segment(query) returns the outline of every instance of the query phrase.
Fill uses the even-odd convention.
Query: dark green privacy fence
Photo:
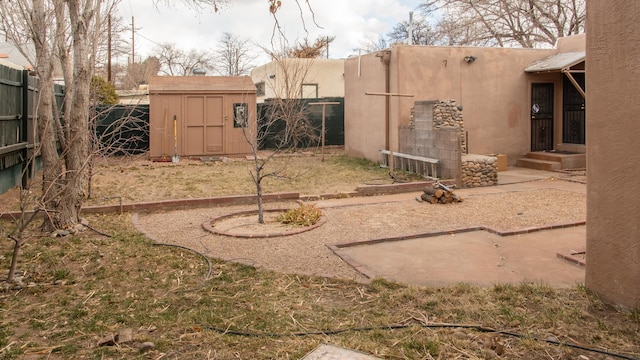
[[[344,145],[344,98],[340,97],[331,97],[329,98],[303,99],[294,99],[290,100],[297,109],[289,112],[297,113],[309,119],[308,128],[303,130],[313,136],[302,137],[297,145],[301,147],[310,146],[312,147],[321,145],[319,141],[321,137],[323,105],[309,105],[310,103],[333,102],[337,102],[340,104],[330,105],[325,105],[325,145],[329,146],[334,145]],[[278,107],[282,100],[276,100],[268,99],[263,103],[258,105],[258,121],[259,137],[262,141],[259,145],[259,149],[266,149],[277,148],[285,128],[285,122],[281,119],[272,119],[271,114],[278,114],[277,110],[274,111],[274,107]],[[292,144],[286,144],[287,147]],[[295,113],[292,117],[296,117]]]
[[[102,105],[95,108],[95,140],[94,144],[101,155],[128,155],[146,153],[149,149],[149,105]]]

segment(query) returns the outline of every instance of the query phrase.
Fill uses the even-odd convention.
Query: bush
[[[278,216],[276,220],[284,224],[289,224],[301,226],[310,226],[316,224],[320,219],[322,215],[322,211],[314,205],[309,204],[301,204],[298,208],[294,208],[290,209]]]

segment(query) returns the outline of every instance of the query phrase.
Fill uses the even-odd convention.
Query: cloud
[[[186,50],[195,49],[213,50],[224,32],[247,38],[262,46],[271,47],[275,21],[269,12],[267,2],[263,0],[231,0],[229,5],[216,14],[210,9],[193,10],[178,1],[171,1],[172,6],[160,5],[155,9],[152,0],[121,0],[120,9],[124,21],[130,23],[133,15],[137,32],[136,43],[136,58],[139,60],[151,54],[157,43],[173,43]],[[330,47],[330,57],[335,58],[344,58],[354,53],[364,39],[389,32],[394,25],[408,17],[408,12],[417,6],[420,1],[397,0],[309,0],[312,10],[307,7],[305,0],[300,0],[300,9],[293,0],[282,0],[283,4],[277,15],[277,20],[290,43],[307,38],[314,40],[320,36],[336,36],[335,40]]]

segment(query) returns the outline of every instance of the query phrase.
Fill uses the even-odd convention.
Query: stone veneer
[[[432,124],[434,129],[451,128],[456,128],[460,130],[460,135],[461,149],[462,153],[466,153],[467,148],[466,144],[466,140],[462,110],[462,105],[457,104],[455,100],[452,99],[448,101],[439,101],[437,100],[433,102],[433,111]],[[409,127],[415,130],[415,105],[411,110],[410,123]]]
[[[497,185],[498,181],[497,158],[492,156],[476,155],[471,154],[462,156],[462,172],[461,181],[463,187],[477,187]]]

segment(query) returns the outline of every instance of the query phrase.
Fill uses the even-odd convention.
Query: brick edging
[[[239,234],[226,231],[216,230],[213,224],[220,221],[230,218],[240,216],[257,214],[257,210],[248,210],[228,214],[205,221],[202,226],[205,230],[215,234],[232,237],[241,238],[260,238],[281,237],[294,235],[306,232],[314,229],[322,225],[326,222],[326,218],[322,217],[318,222],[310,226],[302,226],[292,231],[277,233],[243,234]],[[263,212],[283,212],[290,209],[267,209]]]

